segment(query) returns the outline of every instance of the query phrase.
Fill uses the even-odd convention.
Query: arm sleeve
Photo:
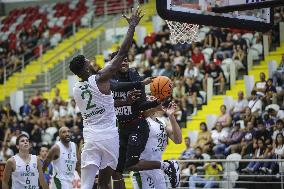
[[[127,82],[119,82],[115,80],[110,80],[111,90],[114,91],[127,91],[131,90],[135,88],[137,89],[142,87],[142,83],[141,81]]]
[[[140,111],[144,111],[155,107],[159,105],[159,102],[155,101],[157,100],[153,101],[143,101],[137,100],[139,101],[135,102],[136,103],[132,105],[134,106],[138,106],[138,108]]]

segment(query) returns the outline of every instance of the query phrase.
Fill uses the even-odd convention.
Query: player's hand
[[[135,89],[131,91],[127,94],[127,102],[129,102],[131,104],[137,100],[141,98],[141,90],[137,90]]]
[[[126,19],[130,26],[134,26],[135,27],[137,26],[144,15],[142,12],[141,8],[138,6],[135,10],[133,7],[131,13],[130,17],[129,17],[125,15],[122,16]]]
[[[143,85],[147,85],[153,82],[153,80],[157,77],[149,77],[145,78],[142,82]]]
[[[169,116],[174,115],[176,113],[177,109],[177,105],[173,102],[171,102],[167,108],[164,108],[165,113]]]

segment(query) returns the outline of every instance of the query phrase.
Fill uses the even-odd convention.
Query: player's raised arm
[[[4,173],[3,172],[2,188],[5,189],[9,189],[9,181],[11,177],[13,170],[13,166],[15,166],[12,158],[10,158],[7,162],[5,166]]]
[[[176,104],[174,103],[170,103],[169,107],[166,109],[165,110],[165,111],[169,118],[170,123],[169,125],[168,123],[166,128],[169,138],[176,144],[181,144],[182,142],[182,133],[179,124],[178,124],[174,115],[174,114],[176,111]]]
[[[125,38],[119,50],[117,55],[112,59],[109,65],[102,69],[98,72],[99,75],[98,80],[100,81],[104,81],[109,79],[119,70],[124,59],[127,55],[130,48],[132,44],[134,32],[135,32],[135,28],[139,23],[139,22],[143,16],[143,14],[141,14],[141,10],[138,6],[137,9],[133,11],[132,12],[130,17],[128,17],[124,15],[123,16],[127,21],[129,25],[129,27]]]

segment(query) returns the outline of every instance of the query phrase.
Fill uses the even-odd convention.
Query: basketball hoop
[[[199,25],[186,23],[179,22],[175,21],[171,21],[165,20],[170,30],[170,40],[172,44],[182,43],[180,44],[189,43],[187,44],[198,41],[198,35]]]

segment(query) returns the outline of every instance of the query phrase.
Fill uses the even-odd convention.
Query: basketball
[[[167,98],[172,95],[173,84],[171,80],[168,77],[164,76],[157,76],[150,85],[150,90],[152,95],[161,100],[161,101],[166,99]]]

